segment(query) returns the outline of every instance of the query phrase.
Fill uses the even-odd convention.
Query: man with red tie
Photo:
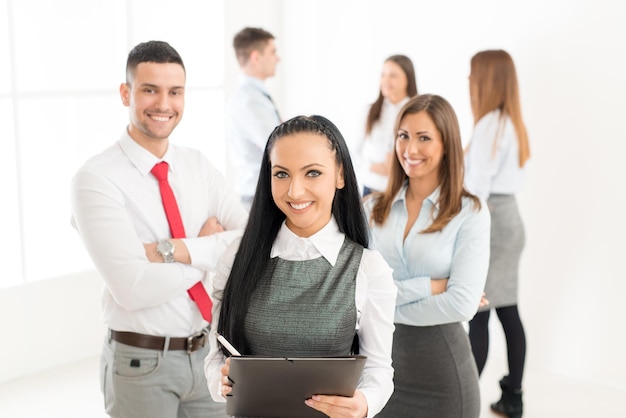
[[[203,372],[203,362],[209,350],[207,334],[211,317],[210,282],[209,273],[226,247],[245,225],[247,215],[235,194],[229,190],[222,175],[200,151],[171,144],[168,137],[183,117],[186,75],[181,56],[168,44],[157,40],[138,44],[128,55],[125,82],[120,85],[122,103],[129,108],[129,125],[117,143],[86,162],[74,176],[71,188],[73,223],[106,284],[102,300],[103,317],[109,329],[103,346],[101,380],[107,414],[111,416],[128,418],[225,417],[225,407],[212,401]]]

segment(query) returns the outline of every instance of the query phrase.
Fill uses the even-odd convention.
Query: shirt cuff
[[[191,261],[191,265],[204,271],[214,270],[220,257],[233,240],[241,236],[243,230],[232,230],[216,233],[206,237],[188,238],[183,239],[189,253]]]

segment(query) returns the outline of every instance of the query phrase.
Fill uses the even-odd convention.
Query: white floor
[[[66,418],[75,417],[106,418],[98,381],[98,358],[91,358],[67,366],[0,385],[0,418]],[[526,370],[524,385],[525,418],[564,417],[574,418],[581,417],[600,417],[623,416],[623,409],[620,405],[626,396],[625,392],[614,389],[596,386],[531,369]],[[489,411],[489,404],[499,398],[498,380],[505,369],[504,360],[490,358],[481,380],[481,385],[483,404],[481,418],[497,417]]]

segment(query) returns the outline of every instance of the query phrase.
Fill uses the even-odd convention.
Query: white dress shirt
[[[370,170],[371,164],[381,163],[385,162],[386,158],[389,153],[394,151],[395,138],[396,134],[394,130],[396,119],[400,109],[411,99],[407,97],[395,104],[384,98],[381,110],[380,118],[373,124],[371,131],[367,136],[363,130],[362,139],[355,150],[357,170],[357,174],[360,184],[376,191],[385,191],[387,184],[388,176],[380,175]],[[369,113],[369,106],[367,110]]]
[[[360,339],[360,354],[368,357],[358,388],[366,397],[368,404],[368,416],[373,416],[381,410],[393,392],[393,369],[391,365],[392,338],[394,329],[393,318],[396,290],[392,277],[392,271],[379,253],[369,249],[364,249],[356,279],[355,301],[357,312],[356,328]],[[339,230],[336,222],[333,218],[322,230],[308,238],[298,237],[283,223],[271,251],[271,257],[280,257],[286,260],[297,261],[314,259],[323,256],[331,265],[335,264],[345,237]],[[214,282],[213,294],[214,306],[212,326],[210,337],[211,350],[205,361],[205,370],[210,391],[215,400],[224,402],[220,389],[221,366],[224,362],[225,358],[218,346],[215,334],[220,312],[223,292],[239,243],[238,239],[227,249],[219,263]]]
[[[221,254],[237,235],[235,230],[245,227],[247,216],[236,195],[227,189],[223,176],[199,151],[170,144],[164,157],[160,160],[138,144],[125,132],[117,143],[87,161],[75,174],[71,187],[72,220],[105,284],[102,302],[104,320],[111,329],[160,336],[181,337],[188,336],[206,326],[195,303],[188,297],[187,290],[201,279],[209,292],[211,286],[207,272],[215,267]],[[143,244],[171,238],[168,222],[164,211],[157,179],[149,172],[159,161],[166,161],[169,165],[168,179],[177,201],[187,236],[184,240],[191,258],[191,265],[179,263],[153,263],[147,259]],[[226,231],[205,237],[197,236],[206,220],[215,215]]]
[[[235,190],[242,197],[251,198],[255,193],[263,152],[269,136],[275,127],[281,122],[274,103],[271,99],[264,82],[256,78],[241,74],[238,87],[234,92],[229,102],[226,118],[226,125],[227,141],[229,149],[229,158],[235,174]]]
[[[468,191],[484,199],[488,198],[490,194],[515,194],[521,189],[526,171],[526,164],[523,168],[519,166],[519,148],[517,136],[513,124],[507,115],[502,116],[498,109],[487,114],[479,120],[475,126],[465,157],[465,184]]]

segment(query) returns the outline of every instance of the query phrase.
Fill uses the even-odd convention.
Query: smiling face
[[[404,171],[411,181],[418,181],[423,182],[425,186],[435,188],[439,183],[439,169],[444,153],[444,148],[441,134],[429,114],[423,110],[417,113],[404,115],[399,125],[396,140],[396,151],[397,157]]]
[[[129,131],[130,136],[141,145],[148,149],[153,149],[156,143],[165,142],[182,118],[184,107],[185,72],[182,66],[176,63],[165,63],[141,62],[137,67],[130,85],[125,83],[120,86],[120,94],[124,105],[129,107],[130,118]]]
[[[299,237],[309,237],[323,228],[330,221],[333,202],[336,190],[344,187],[343,171],[336,161],[336,152],[331,147],[328,139],[325,135],[310,133],[297,133],[277,139],[270,152],[271,180],[272,197],[276,205],[286,216],[286,226]]]

